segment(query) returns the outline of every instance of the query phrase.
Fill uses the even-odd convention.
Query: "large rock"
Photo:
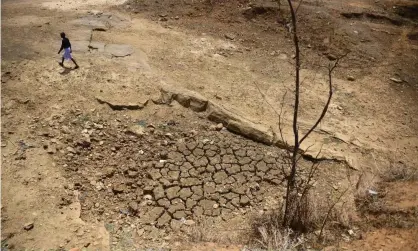
[[[253,122],[229,111],[223,107],[213,102],[209,102],[209,112],[208,119],[215,122],[224,124],[228,130],[253,140],[259,142],[269,145],[272,145],[274,141],[274,134],[272,130],[268,128],[263,125],[256,124]]]
[[[201,112],[207,110],[208,101],[205,97],[196,92],[180,88],[175,88],[169,85],[163,84],[161,88],[161,95],[158,101],[154,101],[155,103],[166,104],[170,104],[174,100],[183,106],[187,108],[191,108],[193,110],[197,112]]]
[[[201,95],[193,91],[187,90],[180,88],[175,88],[169,85],[163,83],[161,89],[161,94],[159,99],[153,101],[158,104],[169,104],[175,100],[183,106],[198,112],[209,110],[209,114],[208,118],[213,121],[225,125],[228,130],[258,142],[260,142],[271,146],[275,141],[275,136],[272,130],[263,125],[257,124],[232,112],[217,104],[207,99]]]
[[[120,102],[116,100],[113,100],[109,98],[100,97],[96,97],[96,100],[101,104],[107,104],[111,109],[116,110],[136,110],[144,108],[147,105],[148,101],[147,99],[144,103],[137,102],[139,103],[130,103]]]
[[[108,28],[105,21],[98,18],[94,16],[86,16],[73,21],[72,22],[72,23],[77,25],[86,26],[93,30],[102,31],[106,31]]]

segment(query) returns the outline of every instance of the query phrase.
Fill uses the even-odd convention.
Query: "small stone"
[[[69,146],[68,148],[67,146],[67,151],[71,153],[76,154],[76,150],[74,148]]]
[[[159,152],[161,153],[159,154],[161,159],[166,160],[168,157],[168,152],[166,151],[161,151],[163,152]]]
[[[125,189],[125,186],[122,184],[116,184],[113,188],[113,192],[116,193],[123,193]]]
[[[402,83],[403,81],[401,79],[393,77],[394,78],[390,78],[390,80],[396,83]]]
[[[347,80],[351,81],[355,81],[355,78],[353,76],[349,76],[348,75]]]
[[[146,200],[152,200],[153,199],[152,195],[146,194],[148,195],[144,195],[143,199]]]
[[[224,125],[221,123],[220,123],[216,125],[216,130],[220,131],[221,130],[223,129]]]
[[[328,54],[327,57],[328,59],[333,61],[337,59],[337,57],[336,56],[332,54]]]
[[[151,178],[151,179],[156,180],[160,179],[162,176],[159,170],[155,169],[153,169],[149,171],[148,174]]]
[[[137,212],[138,210],[138,203],[134,202],[130,202],[129,205],[129,209],[133,212]]]
[[[235,36],[232,34],[226,34],[224,35],[226,39],[233,40],[235,39]]]
[[[140,136],[144,135],[145,134],[145,130],[143,126],[139,125],[135,125],[137,124],[133,125],[128,129],[128,132],[135,135],[139,137]]]
[[[29,223],[24,224],[24,230],[28,231],[34,228],[34,223],[33,222],[29,222]]]
[[[105,176],[109,178],[113,176],[115,172],[115,169],[110,167],[109,167],[105,169],[104,174]]]
[[[138,172],[129,170],[128,172],[128,176],[131,178],[134,178],[138,176]]]
[[[214,210],[215,209],[219,208],[219,204],[215,203],[213,206]]]
[[[55,154],[56,152],[56,148],[52,146],[48,146],[47,151],[48,154]]]

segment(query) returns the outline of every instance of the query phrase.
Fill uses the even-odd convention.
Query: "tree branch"
[[[345,54],[336,60],[336,61],[333,65],[328,68],[328,75],[329,91],[328,98],[326,103],[322,111],[320,116],[313,126],[309,129],[309,131],[303,136],[299,142],[299,145],[308,137],[319,124],[322,120],[327,112],[333,95],[332,75],[332,74],[334,70],[338,65],[339,61],[347,55],[348,54]]]

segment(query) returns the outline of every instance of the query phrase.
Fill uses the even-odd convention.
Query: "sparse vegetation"
[[[418,251],[418,214],[417,142],[416,68],[416,0],[351,0],[343,1],[321,0],[105,0],[41,1],[9,0],[2,3],[2,143],[2,250],[121,250],[126,251],[156,249],[212,251],[319,250],[355,250],[373,251],[382,249],[410,251]],[[62,29],[70,36],[80,69],[60,68],[50,51]],[[292,21],[289,4],[293,4],[295,14]],[[263,100],[257,94],[254,83],[263,94]],[[279,111],[279,131],[274,108]],[[340,60],[345,51],[351,51],[347,58]]]
[[[407,166],[401,162],[394,163],[393,161],[392,161],[389,166],[389,167],[382,171],[381,177],[384,181],[388,182],[403,181],[411,181],[418,180],[418,169],[415,169]]]

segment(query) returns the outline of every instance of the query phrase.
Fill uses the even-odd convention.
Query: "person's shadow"
[[[62,75],[66,75],[70,73],[72,71],[76,69],[65,66],[63,66],[61,67],[65,69],[61,72],[59,73]]]

